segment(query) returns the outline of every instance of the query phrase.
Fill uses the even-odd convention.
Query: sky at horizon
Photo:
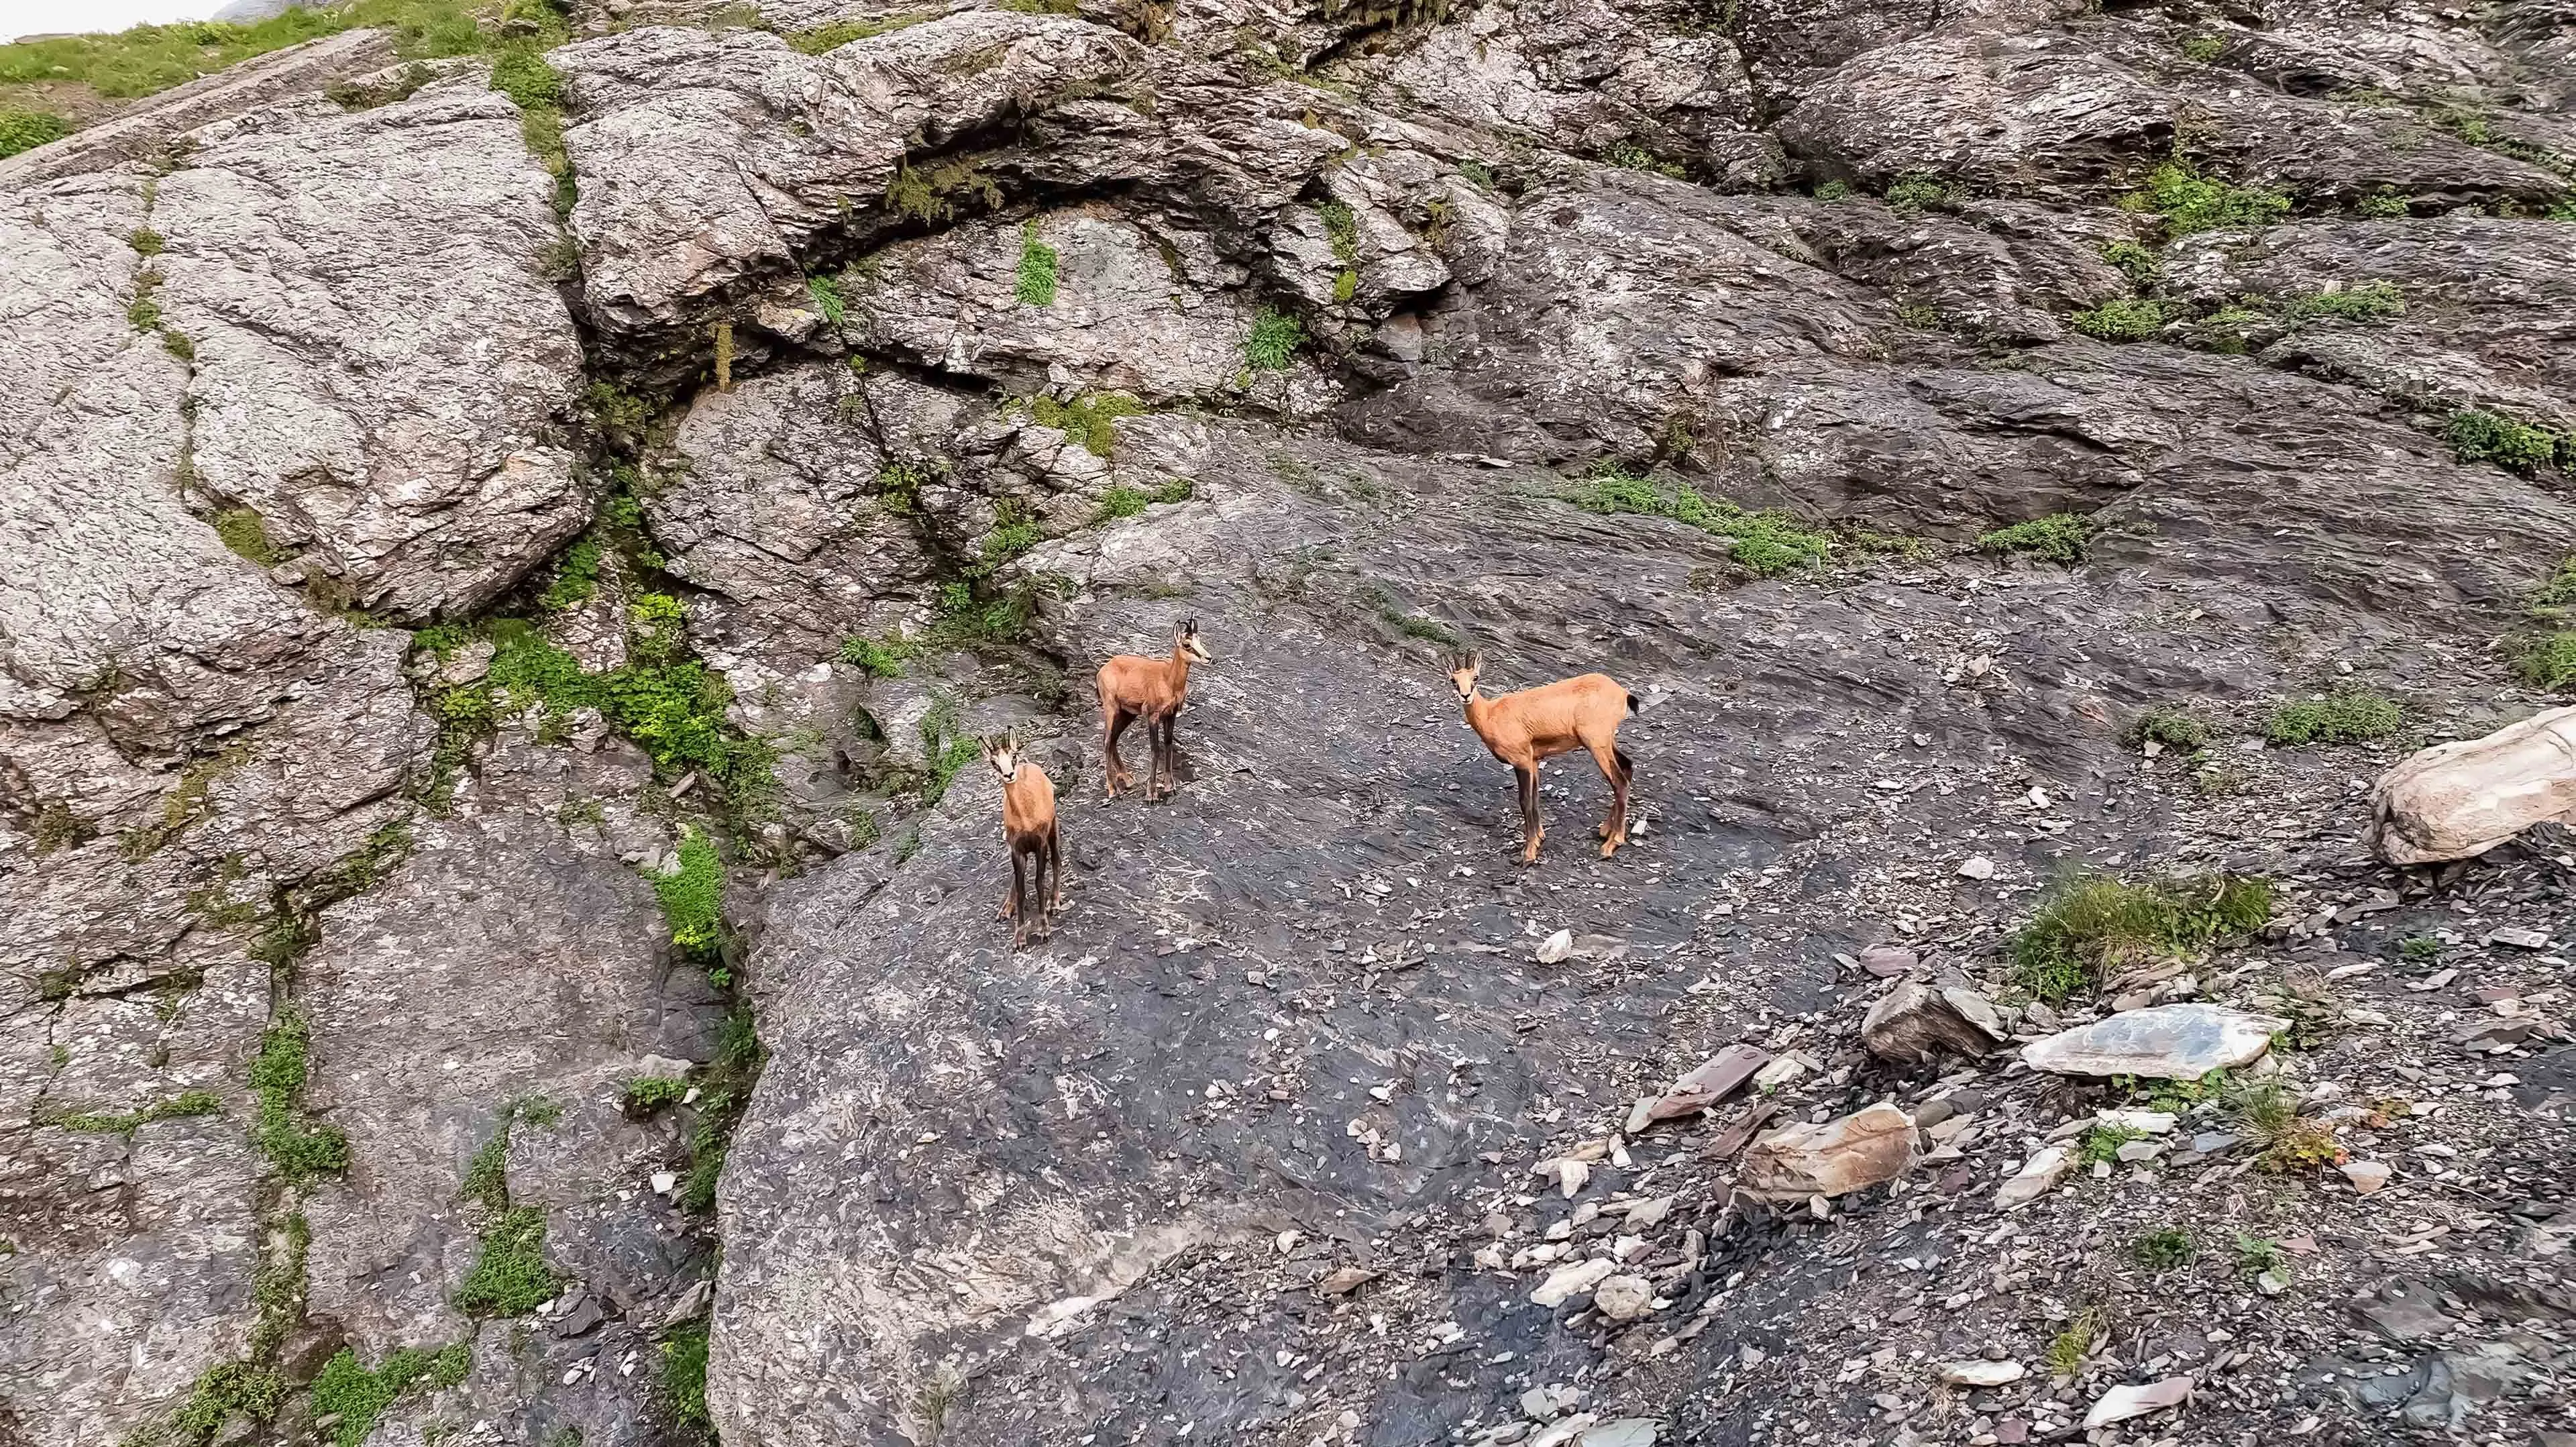
[[[13,39],[35,34],[117,31],[139,24],[153,24],[211,17],[228,0],[0,0],[0,38]]]

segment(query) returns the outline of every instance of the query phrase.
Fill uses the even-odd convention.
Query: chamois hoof
[[[1599,850],[1600,857],[1609,858],[1613,856],[1616,850],[1623,841],[1616,839],[1605,839]]]

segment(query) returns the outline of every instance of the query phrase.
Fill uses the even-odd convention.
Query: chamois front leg
[[[1601,840],[1600,856],[1611,857],[1617,848],[1626,842],[1626,824],[1629,783],[1633,770],[1614,744],[1592,745],[1589,750],[1613,791],[1612,807],[1598,828]]]
[[[1050,823],[1045,839],[1045,854],[1050,891],[1045,896],[1045,909],[1050,918],[1062,907],[1060,835],[1056,826]]]
[[[1105,715],[1106,733],[1104,754],[1106,765],[1106,797],[1114,799],[1122,786],[1131,785],[1133,780],[1120,761],[1119,742],[1122,733],[1135,716],[1123,709],[1113,709]]]
[[[1524,827],[1525,843],[1520,862],[1527,865],[1537,862],[1545,832],[1541,822],[1538,771],[1536,762],[1525,765],[1514,765],[1519,787],[1519,799]]]
[[[1160,756],[1163,776],[1162,795],[1167,799],[1177,792],[1177,744],[1176,739],[1177,707],[1163,715],[1161,725],[1161,741]]]
[[[1013,941],[1015,947],[1024,941],[1027,926],[1023,897],[1025,886],[1025,868],[1022,850],[1014,841],[1010,847],[1013,878],[1011,892],[1003,907],[1003,916],[1014,921]]]

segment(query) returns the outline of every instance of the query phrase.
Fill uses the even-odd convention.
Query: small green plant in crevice
[[[2190,344],[2203,350],[2226,355],[2245,355],[2250,351],[2259,334],[2282,331],[2282,322],[2269,312],[2250,306],[2229,304],[2189,323],[2187,338]]]
[[[2411,964],[2430,964],[2438,961],[2442,956],[2444,947],[2439,939],[2428,935],[2417,935],[2404,938],[2398,945],[2399,959]]]
[[[2213,229],[2264,225],[2288,215],[2292,200],[2283,193],[2260,186],[2242,187],[2202,175],[2181,161],[2170,161],[2155,168],[2140,188],[2119,198],[2122,208],[2159,217],[2167,237],[2176,237]]]
[[[215,1114],[221,1110],[221,1098],[205,1089],[191,1089],[175,1097],[123,1113],[67,1112],[40,1115],[35,1123],[73,1132],[123,1135],[129,1137],[143,1125],[164,1120]]]
[[[2172,318],[2164,302],[2148,297],[2115,297],[2094,308],[2072,314],[2068,322],[2079,333],[2102,340],[2118,342],[2142,341],[2156,336]]]
[[[2288,746],[2369,742],[2395,732],[2403,725],[2403,713],[2395,703],[2376,692],[2346,688],[2323,697],[2286,703],[2273,710],[2265,725],[2265,737],[2271,744]]]
[[[1830,536],[1801,527],[1795,519],[1778,511],[1749,511],[1726,499],[1709,499],[1685,484],[1668,490],[1615,464],[1602,464],[1564,497],[1587,511],[1608,514],[1636,514],[1669,518],[1731,540],[1731,559],[1757,577],[1771,577],[1825,562],[1832,552]]]
[[[2402,291],[2393,283],[2382,280],[2372,280],[2341,288],[2287,297],[2279,305],[2283,314],[2294,320],[2334,319],[2361,322],[2375,322],[2402,315],[2405,309]]]
[[[1836,202],[1845,200],[1853,196],[1853,189],[1847,181],[1837,179],[1823,182],[1815,185],[1812,195],[1818,202]]]
[[[217,512],[211,522],[219,540],[234,553],[263,567],[272,567],[284,561],[287,555],[271,541],[263,515],[250,507],[236,507]]]
[[[2157,704],[2141,711],[2123,732],[2123,741],[2132,748],[2141,748],[2150,742],[2162,749],[2184,754],[2196,753],[2207,746],[2212,734],[2207,724],[2187,711]]]
[[[1662,159],[1634,140],[1622,140],[1604,147],[1600,158],[1607,164],[1615,167],[1646,172],[1676,179],[1686,178],[1687,172],[1681,165]]]
[[[2245,1279],[2252,1281],[2271,1273],[2278,1279],[2286,1277],[2289,1267],[2289,1259],[2285,1251],[2277,1242],[2239,1231],[2234,1237],[2233,1254],[2236,1266]]]
[[[65,137],[72,133],[72,126],[63,117],[49,112],[16,107],[0,107],[0,160]]]
[[[2495,412],[2472,408],[2453,412],[2445,422],[2444,436],[2461,462],[2491,462],[2526,476],[2548,467],[2576,468],[2576,440],[2543,427],[2526,424]]]
[[[437,1351],[404,1347],[389,1353],[379,1366],[370,1371],[352,1349],[344,1348],[325,1363],[310,1387],[316,1418],[338,1418],[329,1430],[335,1447],[358,1447],[367,1440],[382,1412],[418,1384],[437,1390],[461,1384],[471,1367],[470,1345],[459,1341]]]
[[[2098,1124],[2087,1129],[2080,1139],[2076,1152],[2077,1161],[2086,1166],[2117,1163],[2120,1148],[2125,1144],[2147,1138],[2147,1132],[2126,1126]]]
[[[1021,232],[1021,250],[1016,267],[1014,291],[1015,299],[1020,303],[1041,308],[1051,306],[1057,295],[1059,280],[1059,254],[1056,248],[1040,239],[1037,223],[1033,220],[1023,224]]]
[[[309,1071],[309,1028],[303,1016],[290,1008],[277,1015],[263,1033],[260,1050],[251,1063],[249,1078],[256,1104],[251,1138],[284,1181],[297,1185],[345,1171],[350,1160],[347,1136],[334,1126],[306,1127],[299,1118],[298,1099]]]
[[[963,732],[960,707],[954,698],[943,696],[925,713],[918,727],[928,768],[920,789],[924,809],[937,806],[954,777],[976,758],[976,742]]]
[[[1082,393],[1067,402],[1042,394],[1028,400],[1030,419],[1037,424],[1060,431],[1094,455],[1106,459],[1113,455],[1115,439],[1114,421],[1120,417],[1143,415],[1147,410],[1140,401],[1123,393]]]
[[[1943,207],[1952,201],[1952,191],[1935,177],[1918,173],[1911,173],[1900,177],[1890,185],[1886,193],[1886,201],[1890,209],[1900,215],[1909,216],[1916,215],[1925,210]]]
[[[2154,251],[2136,241],[2123,239],[2102,244],[2100,253],[2104,261],[2123,274],[2133,286],[2143,291],[2155,285],[2161,276],[2160,259]]]
[[[548,611],[562,611],[589,601],[595,595],[603,549],[602,542],[595,534],[584,534],[570,546],[557,564],[555,576],[539,599],[539,605]]]
[[[2390,188],[2382,188],[2359,197],[2354,204],[2355,213],[2365,218],[2382,219],[2406,218],[2412,214],[2409,199]]]
[[[679,1329],[663,1342],[659,1397],[674,1424],[684,1428],[705,1429],[712,1424],[706,1400],[709,1331],[703,1322]]]
[[[222,1428],[237,1417],[257,1423],[269,1422],[285,1405],[294,1390],[281,1372],[253,1361],[232,1360],[219,1363],[203,1371],[194,1382],[187,1398],[162,1423],[145,1426],[124,1438],[120,1447],[208,1447]]]
[[[2563,560],[2552,575],[2535,590],[2527,601],[2527,610],[2533,617],[2552,620],[2564,618],[2569,608],[2576,605],[2576,555]]]
[[[2226,47],[2226,39],[2220,36],[2203,34],[2186,37],[2178,48],[2188,59],[2205,64],[2216,60]]]
[[[1976,542],[1981,551],[2002,554],[2018,554],[2071,566],[2085,559],[2093,524],[2087,515],[2060,513],[1999,528],[1980,535]]]
[[[712,841],[700,829],[685,827],[676,848],[677,866],[672,872],[656,876],[651,883],[671,931],[674,949],[692,958],[711,956],[721,950],[724,936],[722,912],[723,866]]]
[[[2081,874],[2051,890],[2032,920],[2011,938],[2008,950],[2014,984],[2052,1005],[2097,987],[2125,969],[2157,959],[2197,957],[2219,942],[2259,930],[2269,917],[2272,889],[2265,879],[2205,873],[2133,880]]]
[[[514,50],[500,56],[493,65],[490,88],[507,96],[520,110],[523,143],[554,179],[554,205],[558,217],[569,217],[576,197],[574,172],[563,139],[563,108],[566,97],[565,77],[533,50]]]
[[[2516,675],[2528,686],[2555,692],[2576,685],[2576,631],[2558,630],[2521,639],[2516,646],[2514,668]]]
[[[862,20],[842,20],[807,29],[791,32],[783,37],[790,48],[807,55],[819,55],[857,40],[866,39],[898,30],[938,17],[939,11],[921,10]]]
[[[627,392],[611,381],[599,380],[589,384],[583,395],[583,408],[599,427],[613,434],[624,434],[630,437],[640,436],[653,420],[653,408],[651,402]]]
[[[981,160],[969,157],[935,163],[917,169],[906,161],[889,184],[885,199],[887,208],[897,215],[924,225],[940,225],[955,219],[962,206],[978,203],[987,208],[999,208],[1004,198],[998,183],[984,170]]]
[[[856,666],[873,677],[890,678],[901,676],[907,661],[918,653],[920,647],[914,640],[895,634],[882,639],[853,636],[843,641],[836,655],[839,661]]]
[[[2138,1264],[2152,1272],[2163,1272],[2191,1266],[2198,1258],[2198,1246],[2190,1231],[2180,1226],[2168,1226],[2143,1233],[2132,1241],[2131,1254]]]
[[[454,1306],[472,1316],[511,1317],[527,1315],[559,1293],[561,1280],[545,1262],[543,1251],[547,1228],[544,1212],[538,1207],[514,1206],[500,1212],[482,1230],[476,1259],[453,1296]]]
[[[2044,1361],[2053,1376],[2070,1377],[2078,1374],[2109,1326],[2107,1314],[2100,1307],[2088,1307],[2079,1313],[2053,1338],[2044,1355]]]
[[[1347,303],[1355,295],[1358,279],[1359,238],[1356,213],[1348,204],[1331,199],[1318,207],[1332,253],[1340,268],[1335,279],[1333,298],[1338,303]]]
[[[1039,516],[1023,500],[1005,497],[997,502],[994,527],[979,543],[980,566],[987,574],[1030,550],[1045,539]]]
[[[640,1077],[627,1083],[621,1097],[624,1113],[635,1120],[649,1118],[665,1108],[679,1103],[685,1098],[688,1087],[684,1080],[667,1077]]]
[[[1286,369],[1306,340],[1306,332],[1297,317],[1265,306],[1256,316],[1242,347],[1246,367],[1255,371],[1274,371]]]
[[[807,281],[808,296],[816,312],[828,325],[837,328],[844,324],[847,314],[846,304],[836,280],[827,276],[808,276]]]
[[[754,1086],[766,1060],[766,1052],[758,1038],[750,1010],[739,1007],[720,1025],[714,1059],[699,1072],[698,1121],[690,1140],[691,1166],[681,1185],[677,1200],[683,1209],[699,1214],[713,1209],[731,1135],[749,1101]]]

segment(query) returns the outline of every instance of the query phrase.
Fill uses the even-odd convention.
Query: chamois
[[[1001,908],[1001,918],[1015,920],[1013,943],[1016,949],[1029,941],[1035,914],[1035,939],[1047,939],[1061,900],[1060,848],[1054,785],[1040,766],[1021,757],[1015,735],[1006,734],[999,742],[988,738],[979,741],[983,760],[1002,781],[1004,834],[1012,857],[1013,885]]]
[[[1626,840],[1627,802],[1634,764],[1615,742],[1620,723],[1637,709],[1630,692],[1605,674],[1589,673],[1515,693],[1485,699],[1477,692],[1481,652],[1450,656],[1449,676],[1462,702],[1466,721],[1496,757],[1516,771],[1525,837],[1521,863],[1536,863],[1545,831],[1540,821],[1538,765],[1544,760],[1580,747],[1588,750],[1613,789],[1612,810],[1599,827],[1601,857],[1609,857]]]
[[[1191,661],[1211,662],[1194,617],[1184,621],[1175,632],[1172,651],[1168,659],[1119,654],[1108,659],[1097,672],[1096,685],[1105,728],[1106,792],[1111,799],[1134,781],[1119,758],[1119,739],[1128,724],[1141,718],[1148,730],[1150,761],[1144,796],[1148,801],[1177,792],[1175,717],[1185,700]]]

